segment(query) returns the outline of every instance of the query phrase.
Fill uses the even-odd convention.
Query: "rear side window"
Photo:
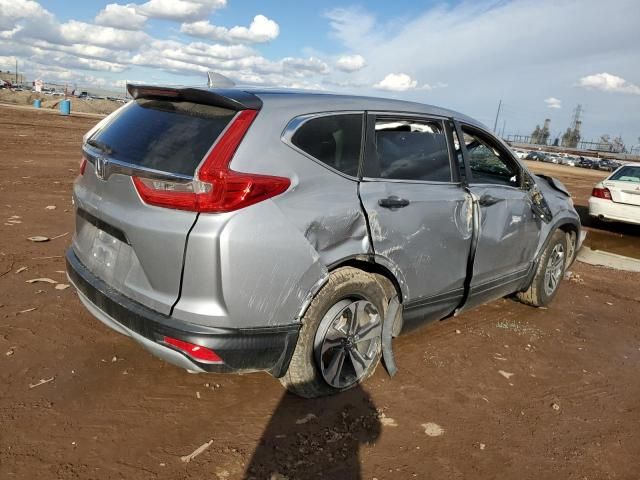
[[[362,114],[343,114],[341,115],[330,115],[313,118],[304,123],[294,134],[291,141],[298,148],[323,163],[345,174],[352,176],[357,176],[362,139]]]
[[[397,119],[393,118],[377,118],[375,124],[375,155],[374,162],[379,172],[378,177],[390,179],[450,182],[452,178],[446,135],[441,121]]]
[[[214,142],[235,115],[235,111],[218,107],[187,102],[175,102],[163,100],[139,99],[123,108],[122,112],[105,128],[97,132],[87,143],[92,144],[114,159],[143,167],[161,171],[192,176],[201,161]]]

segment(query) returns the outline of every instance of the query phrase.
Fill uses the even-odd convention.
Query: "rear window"
[[[357,176],[361,146],[362,128],[362,114],[341,114],[317,117],[307,121],[296,131],[291,140],[293,144],[309,155],[323,163],[341,172],[351,176]]]
[[[216,139],[230,122],[236,112],[228,109],[182,101],[178,102],[148,99],[138,99],[125,107],[112,123],[92,136],[87,143],[92,144],[114,159],[139,166],[166,172],[191,176]]]

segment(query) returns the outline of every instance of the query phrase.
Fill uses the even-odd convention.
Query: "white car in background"
[[[618,168],[604,180],[595,185],[589,200],[589,214],[601,220],[609,220],[635,224],[640,224],[640,165],[626,165]]]

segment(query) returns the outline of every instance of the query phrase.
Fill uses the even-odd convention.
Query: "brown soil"
[[[242,376],[192,375],[152,357],[130,340],[104,327],[81,306],[72,288],[57,291],[52,284],[24,282],[41,276],[65,283],[63,255],[74,227],[69,193],[77,172],[81,136],[97,120],[80,117],[64,117],[39,111],[0,108],[0,384],[0,479],[240,479],[245,468],[297,478],[434,479],[470,478],[567,479],[634,479],[640,475],[640,336],[638,283],[640,276],[575,263],[573,280],[565,281],[549,309],[534,309],[505,298],[441,323],[437,322],[393,342],[400,373],[390,379],[381,367],[362,389],[314,402],[285,395],[277,380],[261,373]],[[595,180],[575,168],[575,184],[566,182],[572,190],[586,192]],[[211,439],[211,446],[187,464],[179,459]],[[26,238],[37,234],[51,237],[68,234],[45,243],[32,243]],[[50,382],[29,389],[30,385],[52,378]]]

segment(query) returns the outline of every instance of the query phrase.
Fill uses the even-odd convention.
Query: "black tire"
[[[567,262],[567,255],[572,255],[572,252],[567,243],[567,236],[565,232],[557,230],[553,235],[542,255],[531,283],[527,289],[516,294],[517,299],[525,304],[537,307],[547,306],[557,293],[561,281],[564,277],[565,270]],[[549,267],[549,259],[558,245],[563,249],[564,257],[558,281],[553,291],[549,292],[545,285],[545,279],[547,271]]]
[[[367,300],[373,304],[383,319],[389,302],[388,289],[383,277],[351,267],[341,267],[332,272],[327,282],[314,298],[302,319],[302,326],[296,346],[286,373],[279,381],[291,392],[306,398],[312,398],[334,394],[352,388],[372,375],[380,361],[381,351],[379,347],[375,360],[367,369],[364,375],[355,383],[346,388],[338,389],[328,384],[323,377],[318,364],[315,349],[315,337],[321,322],[329,310],[342,300],[349,299]]]

